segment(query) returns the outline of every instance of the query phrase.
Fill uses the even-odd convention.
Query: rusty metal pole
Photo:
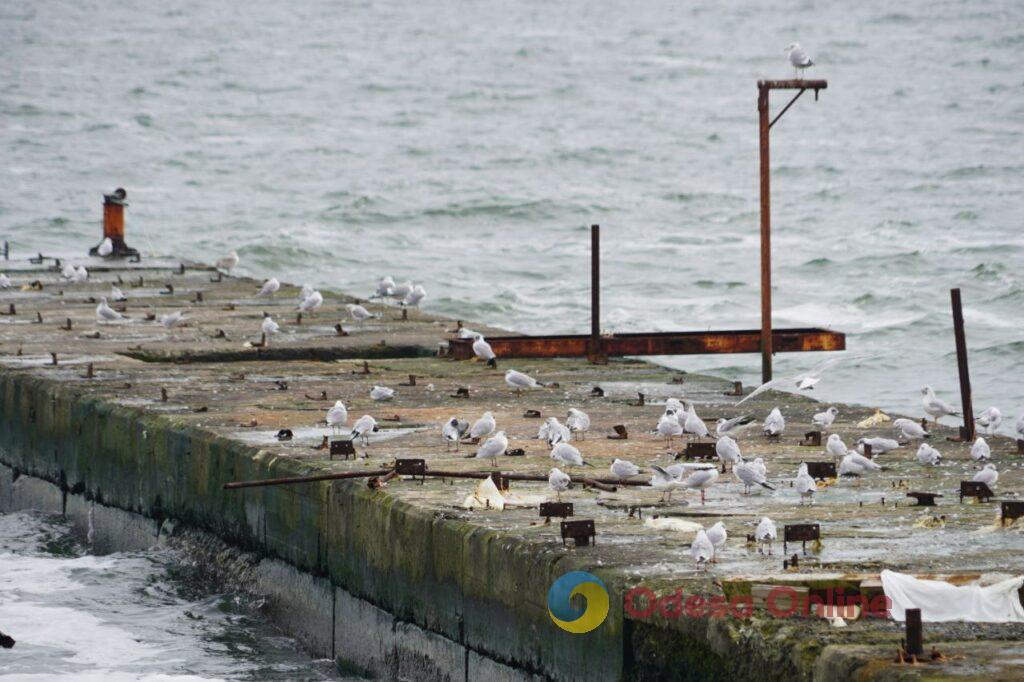
[[[600,332],[600,226],[595,224],[591,226],[591,329],[588,358],[591,362],[604,363],[607,359],[602,347]]]
[[[772,316],[771,293],[771,247],[770,202],[769,119],[769,96],[770,88],[766,82],[758,81],[758,99],[760,150],[760,208],[761,268],[761,336],[762,372],[762,384],[772,380]]]
[[[917,608],[905,609],[906,645],[906,653],[911,656],[920,657],[924,655],[923,640],[923,630],[921,616],[921,609]]]
[[[113,248],[110,257],[133,257],[139,255],[137,250],[128,246],[125,241],[124,208],[128,205],[126,199],[126,191],[122,188],[117,188],[113,193],[104,195],[103,214],[103,239],[110,239]],[[89,254],[93,256],[99,255],[99,245],[90,249]]]
[[[975,440],[975,428],[965,335],[960,288],[955,288],[950,291],[957,358],[962,409],[964,425],[960,430],[961,440],[966,442]]]

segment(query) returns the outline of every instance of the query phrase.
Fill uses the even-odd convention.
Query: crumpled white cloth
[[[1024,575],[987,586],[973,585],[958,586],[942,581],[926,580],[884,569],[880,576],[884,592],[890,601],[890,616],[897,621],[904,621],[906,608],[920,608],[923,622],[961,621],[966,622],[1024,622],[1024,611],[1018,591],[1024,584]]]

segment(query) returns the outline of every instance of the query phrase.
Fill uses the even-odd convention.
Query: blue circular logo
[[[577,634],[582,634],[592,631],[603,623],[609,611],[609,594],[603,582],[595,575],[581,571],[575,571],[563,575],[554,582],[548,592],[547,603],[550,616],[555,624],[564,630]],[[573,607],[571,599],[576,594],[582,595],[586,601],[586,608]]]

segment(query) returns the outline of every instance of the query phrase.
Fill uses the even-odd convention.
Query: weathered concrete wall
[[[612,680],[623,678],[622,606],[614,603],[607,624],[586,638],[554,630],[547,614],[546,595],[553,580],[574,567],[570,556],[538,554],[535,546],[404,503],[354,482],[258,488],[242,492],[221,490],[224,483],[235,480],[309,474],[313,468],[176,422],[174,416],[156,415],[78,395],[58,383],[27,374],[4,373],[0,375],[0,462],[14,469],[0,495],[5,509],[36,508],[68,514],[99,548],[137,548],[157,538],[160,524],[167,519],[203,530],[267,558],[258,571],[258,588],[269,595],[270,613],[317,655],[347,655],[337,635],[351,632],[337,612],[337,587],[360,606],[351,610],[355,621],[383,623],[379,642],[358,641],[351,656],[361,667],[387,675],[440,679],[522,679],[530,673],[559,679]]]

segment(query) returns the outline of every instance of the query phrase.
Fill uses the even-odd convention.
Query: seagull
[[[490,435],[496,430],[496,421],[491,412],[487,411],[479,419],[474,422],[469,432],[470,437],[474,439],[480,439]]]
[[[700,529],[697,533],[695,538],[690,547],[690,553],[697,565],[706,569],[708,563],[714,560],[714,546],[704,529]]]
[[[998,408],[993,406],[989,408],[976,418],[976,423],[980,426],[985,429],[990,436],[995,433],[1002,421],[1002,415]]]
[[[395,282],[393,278],[389,276],[385,276],[380,279],[374,294],[371,298],[386,298],[390,297],[395,286]]]
[[[785,432],[785,420],[778,407],[774,407],[764,421],[763,426],[763,434],[769,437],[780,437]]]
[[[774,379],[761,385],[735,404],[740,405],[765,391],[791,385],[795,386],[798,391],[807,390],[813,390],[814,386],[820,382],[824,372],[840,362],[862,357],[869,358],[875,356],[848,356],[844,357],[835,357],[825,361],[805,372],[789,377]]]
[[[736,441],[728,435],[723,435],[716,441],[716,453],[718,457],[723,463],[723,472],[727,464],[731,464],[734,468],[743,461],[740,449]]]
[[[496,359],[497,357],[490,345],[481,334],[476,334],[472,346],[475,357],[486,362],[489,367],[496,368],[497,364]]]
[[[467,327],[461,327],[456,330],[458,338],[463,339],[474,338],[480,334],[474,331]]]
[[[700,469],[693,472],[683,483],[684,487],[691,489],[699,489],[701,494],[701,503],[704,504],[706,500],[705,497],[706,490],[718,479],[719,475],[717,468],[713,468]]]
[[[71,280],[74,276],[76,271],[76,267],[72,264],[66,263],[61,271],[61,277],[65,279]]]
[[[931,434],[919,423],[913,420],[904,418],[900,418],[893,421],[893,426],[896,431],[906,439],[911,440],[929,438]]]
[[[550,470],[548,479],[549,485],[556,495],[556,500],[560,501],[560,494],[568,489],[571,482],[570,476],[557,468],[558,467],[554,467]]]
[[[683,426],[684,432],[695,435],[699,438],[707,437],[709,432],[704,422],[698,417],[693,403],[690,403]]]
[[[327,425],[330,426],[335,433],[347,422],[348,416],[348,412],[346,407],[341,400],[337,400],[333,406],[327,411],[326,418]]]
[[[872,455],[880,455],[900,447],[897,440],[879,437],[861,438],[857,440],[857,451],[864,455],[864,445],[870,445],[872,450]]]
[[[408,280],[401,285],[393,286],[391,292],[391,296],[397,300],[402,301],[412,292],[414,288],[411,282]]]
[[[798,43],[792,43],[783,51],[788,52],[790,64],[794,67],[797,79],[801,78],[801,71],[815,64]]]
[[[777,538],[777,531],[775,523],[769,517],[762,517],[755,531],[755,539],[758,544],[759,552],[763,553],[762,545],[767,544],[768,548],[768,555],[772,555],[772,544]]]
[[[84,283],[88,280],[89,276],[87,269],[83,266],[77,266],[74,270],[72,275],[70,279],[74,283]]]
[[[996,485],[999,478],[999,474],[994,464],[988,462],[983,469],[975,474],[972,479],[973,482],[981,482],[993,488]]]
[[[377,432],[379,428],[375,419],[369,415],[364,415],[356,421],[351,430],[351,440],[355,440],[361,438],[364,445],[369,446],[369,434],[373,432]]]
[[[567,442],[558,442],[552,449],[550,455],[551,458],[561,462],[567,467],[572,466],[593,466],[584,460],[579,450]]]
[[[981,461],[990,459],[991,454],[991,450],[985,439],[979,436],[972,446],[970,452],[971,456],[974,461]]]
[[[813,506],[813,496],[817,491],[817,485],[814,479],[809,475],[808,468],[806,463],[801,463],[799,467],[797,476],[794,482],[794,487],[800,496],[800,503],[802,506],[807,499]]]
[[[850,451],[841,461],[838,471],[838,476],[861,476],[870,471],[879,471],[883,468],[872,460],[858,453]]]
[[[767,470],[763,460],[761,457],[756,457],[751,464],[752,466],[756,466],[760,472],[762,476],[767,477]]]
[[[229,255],[216,261],[215,265],[218,270],[223,270],[229,273],[239,262],[239,257],[236,251],[232,250]]]
[[[109,237],[105,237],[101,242],[97,248],[96,254],[101,257],[106,257],[110,256],[113,252],[113,242]]]
[[[364,306],[356,304],[347,304],[346,307],[351,318],[357,322],[361,322],[378,317],[378,316],[368,311]]]
[[[522,389],[527,388],[536,388],[544,385],[532,377],[523,373],[510,368],[505,375],[505,382],[509,387],[514,389],[517,395],[520,394]]]
[[[181,311],[176,311],[174,312],[162,315],[158,318],[158,322],[166,328],[170,329],[180,325],[181,323],[185,321],[185,317]]]
[[[276,292],[280,289],[280,283],[278,279],[274,278],[266,280],[257,294],[260,297],[273,297]]]
[[[543,438],[548,442],[549,446],[553,446],[558,443],[571,441],[571,433],[570,429],[563,425],[554,417],[549,417],[538,434],[539,438],[543,432]]]
[[[304,284],[301,289],[297,298],[297,299],[300,304],[313,294],[315,290],[312,286],[308,284]]]
[[[719,521],[708,529],[706,532],[708,538],[714,546],[716,552],[725,545],[728,535],[723,522]]]
[[[650,482],[652,488],[661,492],[662,495],[661,502],[671,502],[671,495],[674,490],[683,486],[678,476],[662,467],[658,465],[652,465],[652,476]]]
[[[12,282],[5,273],[0,273],[0,288],[4,289],[8,289],[12,286]]]
[[[636,465],[629,461],[615,458],[610,467],[610,472],[617,478],[624,480],[639,474],[639,469]]]
[[[126,319],[123,315],[111,308],[108,304],[106,297],[101,297],[101,301],[96,308],[96,316],[98,321],[103,322],[116,321]]]
[[[447,451],[449,443],[454,443],[456,452],[458,450],[461,439],[469,429],[468,422],[458,420],[455,416],[448,420],[442,428],[442,436],[445,441]]]
[[[956,411],[955,407],[949,403],[937,398],[932,388],[926,385],[920,390],[923,396],[922,403],[925,413],[933,417],[937,424],[939,418],[950,415],[958,417],[960,413]]]
[[[749,495],[751,487],[755,485],[759,485],[770,490],[774,490],[774,488],[766,482],[765,472],[760,469],[756,464],[741,461],[733,466],[733,472],[737,479],[743,483],[744,487],[743,495]]]
[[[686,412],[687,408],[684,401],[674,398],[668,398],[665,403],[666,411],[670,409],[677,414]]]
[[[507,450],[508,444],[508,440],[504,431],[498,431],[481,446],[473,457],[491,460],[492,466],[497,466],[497,457],[501,456]]]
[[[393,399],[395,393],[394,389],[384,386],[374,385],[371,390],[370,395],[371,398],[376,401],[385,401]]]
[[[667,439],[669,447],[671,447],[672,439],[683,434],[683,428],[680,424],[676,415],[672,410],[666,410],[660,419],[656,427],[657,433]]]
[[[922,464],[936,466],[940,464],[942,457],[938,450],[926,443],[921,443],[916,454],[917,460]]]
[[[418,307],[420,303],[426,296],[426,291],[422,285],[417,284],[405,297],[403,301],[403,305],[413,307]]]
[[[755,420],[752,415],[744,415],[729,419],[719,418],[716,423],[716,436],[730,436],[737,435],[748,428]]]
[[[813,425],[823,429],[827,429],[832,425],[838,414],[838,409],[834,407],[830,407],[826,410],[815,414],[812,419]]]
[[[847,454],[848,450],[844,443],[838,434],[833,433],[828,437],[826,444],[826,452],[836,458],[844,457]]]
[[[270,336],[279,332],[280,328],[279,324],[273,320],[271,316],[268,315],[263,318],[261,325],[261,329],[265,337],[265,342],[268,341]]]
[[[111,293],[110,300],[117,302],[122,302],[127,301],[127,298],[120,288],[115,285],[111,285]]]
[[[298,310],[301,312],[308,312],[312,315],[316,310],[320,308],[323,303],[323,297],[319,291],[314,290],[299,303]]]
[[[585,433],[590,429],[590,419],[588,415],[579,409],[574,408],[570,408],[567,413],[566,424],[572,434],[574,434],[580,439],[585,439]]]

